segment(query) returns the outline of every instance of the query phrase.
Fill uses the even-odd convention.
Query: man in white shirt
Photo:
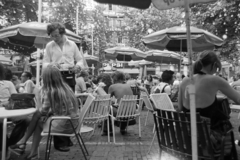
[[[83,55],[79,50],[77,46],[73,41],[69,40],[66,36],[66,31],[64,25],[60,23],[56,22],[52,23],[47,26],[47,32],[49,36],[54,40],[50,41],[46,46],[46,51],[43,58],[43,71],[47,66],[48,64],[53,63],[59,64],[61,69],[66,70],[66,69],[70,69],[75,67],[75,63],[83,69],[88,67],[85,59]],[[54,146],[57,150],[65,152],[69,151],[69,150],[68,146],[72,146],[73,144],[70,139],[70,138],[66,137],[54,136]],[[74,77],[72,80],[68,82],[68,84],[73,90],[74,92],[76,83]]]
[[[64,25],[60,23],[56,22],[51,24],[47,26],[47,29],[48,35],[54,40],[49,42],[46,46],[46,51],[43,58],[43,69],[45,69],[48,64],[51,63],[56,63],[60,65],[62,70],[63,69],[67,69],[72,68],[75,66],[75,60],[77,65],[79,65],[82,69],[88,67],[85,59],[83,55],[79,50],[77,46],[74,41],[69,40],[66,36],[66,31]]]

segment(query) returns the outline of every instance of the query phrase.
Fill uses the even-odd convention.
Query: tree
[[[236,46],[239,40],[240,28],[240,1],[222,0],[213,3],[192,5],[191,9],[192,13],[192,23],[197,26],[201,28],[205,29],[213,33],[222,38],[226,38],[224,44],[221,48],[217,49],[220,51],[221,58],[222,60],[226,60],[232,63],[236,63],[234,62],[239,59],[238,52],[238,50]]]
[[[157,31],[167,28],[180,25],[183,24],[184,20],[182,16],[182,9],[178,8],[173,9],[169,10],[165,10],[161,11],[153,7],[150,8],[146,10],[141,10],[133,9],[129,10],[126,14],[126,26],[125,31],[126,30],[128,34],[129,42],[130,46],[138,48],[144,51],[148,49],[143,45],[141,41],[142,37],[146,35],[150,32]],[[129,26],[131,27],[126,27]]]
[[[37,2],[36,2],[32,0],[0,0],[0,16],[2,20],[6,20],[4,22],[0,23],[0,28],[3,28],[4,26],[8,26],[21,23],[22,22],[38,21],[37,20],[37,16],[36,12],[37,6]]]

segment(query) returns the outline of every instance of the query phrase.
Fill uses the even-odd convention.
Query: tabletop
[[[80,97],[83,96],[81,97],[86,97],[91,93],[76,93],[75,95],[76,97]]]
[[[36,108],[23,109],[11,110],[7,110],[3,107],[1,107],[0,110],[0,118],[11,118],[9,117],[13,118],[14,117],[25,116],[33,113],[36,112]]]

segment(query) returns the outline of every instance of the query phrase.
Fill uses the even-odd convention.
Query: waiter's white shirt
[[[87,64],[85,59],[83,55],[79,50],[77,46],[74,41],[69,40],[65,35],[65,42],[64,42],[62,50],[61,49],[59,45],[54,41],[49,42],[46,46],[46,51],[43,58],[43,69],[50,63],[54,62],[59,64],[63,64],[62,68],[67,69],[70,67],[72,67],[75,65],[74,61],[78,62],[75,64],[81,66],[81,68],[87,68]]]

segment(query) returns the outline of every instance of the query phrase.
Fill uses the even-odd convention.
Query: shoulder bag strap
[[[164,93],[164,89],[169,85],[167,83],[163,88],[161,93]]]

